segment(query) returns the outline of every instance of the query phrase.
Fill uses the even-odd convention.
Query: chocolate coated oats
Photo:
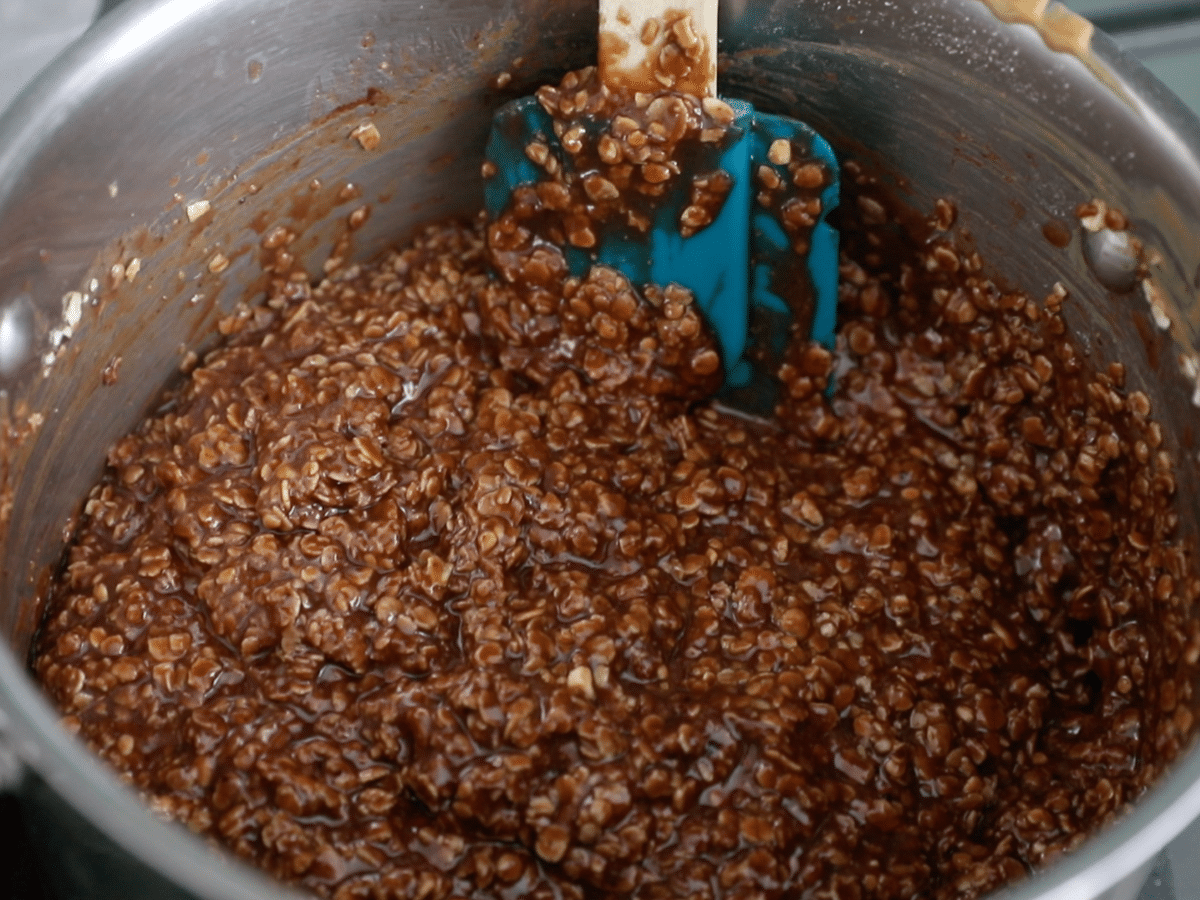
[[[635,290],[609,269],[572,280],[548,249],[504,256],[510,281],[490,278],[482,227],[438,225],[373,266],[337,270],[317,286],[281,279],[267,304],[226,321],[227,339],[136,433],[118,443],[49,603],[35,669],[75,730],[157,808],[279,876],[335,898],[969,897],[1027,873],[1123,810],[1179,752],[1191,734],[1200,636],[1190,612],[1200,588],[1176,536],[1172,467],[1145,395],[1124,391],[1121,367],[1093,373],[1066,335],[1057,294],[1044,303],[999,289],[947,241],[904,239],[864,178],[847,198],[839,352],[795,342],[781,371],[785,398],[771,421],[734,416],[708,400],[721,378],[715,347],[684,290]]]

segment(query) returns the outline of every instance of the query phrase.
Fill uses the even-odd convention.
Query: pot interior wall
[[[31,414],[42,418],[28,438],[5,446],[10,517],[1,555],[0,629],[23,659],[36,625],[35,590],[60,559],[66,535],[113,442],[145,414],[188,355],[212,345],[219,318],[243,298],[262,299],[259,247],[272,226],[285,224],[301,233],[295,247],[314,274],[342,236],[359,258],[370,257],[426,219],[470,215],[481,203],[479,166],[491,108],[591,59],[593,14],[587,2],[446,3],[434,18],[416,4],[309,0],[281,14],[264,1],[193,8],[134,0],[100,28],[112,51],[84,77],[62,68],[0,126],[0,313],[0,376],[10,428],[26,428]],[[928,213],[939,196],[956,200],[960,238],[974,245],[1002,282],[1044,297],[1058,281],[1069,290],[1068,321],[1095,363],[1125,362],[1131,388],[1147,391],[1178,459],[1184,527],[1196,532],[1195,408],[1178,357],[1196,347],[1200,321],[1191,283],[1200,264],[1200,179],[1193,151],[1183,152],[1120,82],[1102,83],[1088,70],[1101,64],[1050,51],[1030,27],[1000,27],[982,2],[931,2],[914,11],[879,2],[744,3],[726,5],[724,92],[812,122],[843,155],[888,182],[915,211]],[[1095,197],[1120,208],[1162,259],[1153,276],[1172,316],[1171,331],[1156,327],[1140,293],[1112,294],[1096,281],[1085,260],[1074,208]],[[375,123],[383,141],[369,152],[349,135],[365,119]],[[1072,242],[1060,249],[1042,235],[1051,221],[1069,226]],[[365,226],[350,235],[347,216],[364,203],[372,210]],[[519,57],[511,85],[499,93],[492,79]],[[136,259],[141,271],[117,283],[111,271]],[[78,318],[61,300],[69,290],[83,293]],[[166,11],[140,30],[133,23],[151,8]],[[190,222],[187,209],[207,200],[209,211]],[[72,334],[48,360],[65,324]]]

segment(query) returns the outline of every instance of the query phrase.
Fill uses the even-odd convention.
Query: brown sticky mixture
[[[975,896],[1050,860],[1126,808],[1178,753],[1191,734],[1200,636],[1190,610],[1200,589],[1175,534],[1174,475],[1145,395],[1123,392],[1120,366],[1092,374],[1066,335],[1057,294],[1044,306],[985,280],[979,259],[942,242],[908,242],[866,185],[847,205],[839,352],[796,343],[781,374],[789,392],[772,422],[735,417],[707,400],[720,377],[712,343],[685,291],[637,292],[608,269],[577,280],[533,266],[530,291],[491,278],[480,227],[438,226],[375,265],[338,270],[314,287],[281,278],[271,300],[224,323],[228,338],[136,433],[117,444],[53,595],[34,656],[37,674],[78,733],[158,809],[284,879],[336,898]]]
[[[136,432],[117,444],[47,605],[32,664],[66,722],[158,810],[278,876],[338,900],[401,898],[973,898],[1055,858],[1127,808],[1191,740],[1200,655],[1199,582],[1177,532],[1172,465],[1145,394],[1125,391],[1122,367],[1092,372],[1067,336],[1058,292],[1042,303],[989,282],[978,257],[906,230],[853,164],[844,212],[838,352],[793,339],[779,368],[782,401],[771,418],[751,419],[714,403],[722,361],[689,293],[676,286],[637,288],[602,266],[575,278],[555,244],[590,247],[607,221],[638,229],[657,196],[680,189],[679,153],[726,139],[730,107],[671,94],[614,98],[586,70],[539,94],[576,174],[567,177],[547,143],[528,148],[549,179],[522,190],[497,224],[435,226],[371,266],[347,265],[349,238],[337,244],[320,283],[294,271],[293,232],[277,227],[262,240],[274,286],[266,303],[224,321],[225,340]],[[758,204],[778,213],[797,253],[803,255],[827,174],[781,141],[755,175]],[[681,226],[702,228],[729,190],[716,169],[689,182]],[[929,226],[948,231],[956,210],[940,201]]]
[[[621,32],[628,34],[633,18],[627,9],[619,8],[615,21],[605,21],[603,8],[599,39],[599,69],[603,82],[625,93],[652,93],[664,90],[700,97],[708,95],[716,79],[716,47],[712,45],[708,25],[696,21],[693,9],[670,9],[645,21],[635,41],[641,47],[633,47]],[[630,56],[640,61],[632,65]]]
[[[508,210],[493,226],[493,235],[519,235],[528,230],[551,244],[589,249],[596,247],[605,228],[620,228],[642,235],[651,228],[657,207],[670,192],[692,198],[679,213],[678,228],[687,237],[714,220],[731,188],[730,176],[719,169],[720,154],[735,118],[733,109],[724,101],[674,92],[624,94],[613,91],[600,82],[595,66],[567,74],[559,85],[540,87],[536,99],[552,119],[556,146],[536,139],[524,148],[526,156],[546,174],[544,181],[514,189]],[[494,176],[494,164],[485,163],[485,175]]]
[[[508,208],[492,227],[492,243],[523,228],[551,244],[589,249],[598,245],[603,230],[616,228],[643,235],[651,228],[657,209],[671,193],[687,197],[676,224],[683,237],[690,237],[716,220],[732,187],[731,175],[720,168],[720,154],[740,133],[733,108],[720,98],[695,96],[673,90],[628,94],[610,90],[600,79],[595,66],[567,74],[559,85],[539,88],[536,99],[550,117],[556,142],[535,139],[523,148],[526,155],[544,174],[542,182],[515,188]],[[770,145],[766,159],[754,174],[757,202],[776,213],[800,255],[807,252],[807,237],[821,211],[820,193],[830,182],[830,174],[808,155],[808,149],[783,138]],[[486,178],[496,175],[496,164],[489,161],[483,166]]]

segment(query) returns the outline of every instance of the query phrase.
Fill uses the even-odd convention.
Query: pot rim
[[[103,763],[60,726],[59,717],[11,648],[0,646],[0,737],[9,739],[21,760],[79,813],[137,859],[197,896],[265,900],[298,900],[302,895],[270,878],[222,849],[210,847],[178,825],[165,826]],[[25,164],[60,123],[87,100],[90,90],[111,71],[150,51],[156,41],[225,0],[197,4],[189,0],[130,0],[106,15],[61,54],[0,114],[0,208],[19,181]],[[1052,866],[992,896],[1000,900],[1071,900],[1095,897],[1142,869],[1200,813],[1200,748],[1193,748],[1122,818]],[[1129,97],[1196,182],[1200,185],[1200,120],[1150,72],[1099,31],[1092,37],[1090,62]],[[998,28],[1013,27],[1000,22],[984,10]]]

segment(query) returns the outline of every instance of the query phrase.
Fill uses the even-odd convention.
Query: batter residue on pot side
[[[786,396],[772,422],[735,417],[708,400],[720,379],[713,342],[684,290],[635,290],[609,269],[573,280],[538,255],[505,258],[522,290],[490,276],[482,226],[437,225],[375,265],[340,269],[318,284],[280,278],[269,301],[224,323],[228,338],[136,433],[118,443],[52,596],[34,667],[74,729],[158,809],[280,876],[336,898],[685,897],[971,897],[1026,873],[1126,808],[1190,738],[1200,640],[1191,610],[1200,590],[1176,531],[1173,470],[1144,394],[1124,392],[1121,367],[1091,373],[1067,337],[1058,306],[999,289],[947,241],[908,239],[851,164],[838,354],[796,341],[781,371]]]

